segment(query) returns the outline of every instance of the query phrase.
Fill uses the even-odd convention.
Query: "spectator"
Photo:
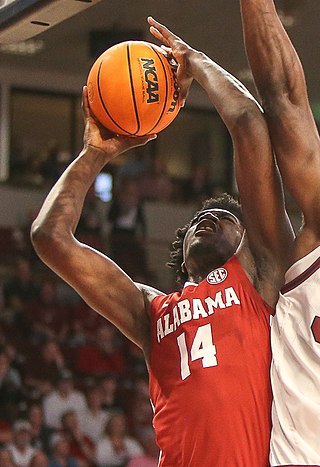
[[[99,204],[99,200],[96,195],[94,185],[92,185],[91,189],[88,191],[77,229],[77,234],[91,234],[99,236],[101,229],[101,210]]]
[[[118,375],[124,374],[126,367],[122,352],[118,349],[116,339],[117,335],[117,331],[115,327],[108,323],[105,323],[97,329],[95,340],[80,349],[77,357],[76,370],[83,375],[89,375],[98,377],[103,375],[106,373],[112,373]]]
[[[31,351],[27,364],[27,368],[25,382],[28,386],[34,390],[40,390],[39,396],[45,395],[53,389],[54,385],[58,378],[60,373],[66,368],[65,359],[61,349],[57,342],[52,338],[46,341],[40,348],[36,347],[33,353]]]
[[[137,147],[128,155],[124,155],[125,162],[119,167],[116,173],[116,177],[120,184],[124,180],[138,180],[149,170],[150,164],[149,157],[144,147]]]
[[[64,342],[64,348],[65,356],[67,351],[67,358],[73,366],[75,358],[76,350],[77,349],[86,345],[87,339],[86,332],[85,328],[81,319],[75,319],[70,321],[69,331]]]
[[[39,451],[33,459],[31,460],[30,467],[48,467],[48,458],[46,454],[40,451]]]
[[[87,391],[87,409],[85,410],[84,417],[83,429],[84,433],[91,437],[92,440],[96,443],[102,438],[105,426],[111,415],[110,411],[102,409],[103,403],[103,393],[101,387],[91,386]]]
[[[137,377],[147,375],[147,369],[143,352],[137,345],[132,342],[128,341],[126,351],[127,357],[128,375],[133,381]]]
[[[92,313],[92,309],[81,299],[76,305],[75,303],[72,309],[72,314],[70,319],[71,325],[69,330],[70,334],[67,338],[67,345],[72,347],[74,337],[76,346],[80,346],[76,343],[82,343],[82,345],[88,341],[95,339],[97,330],[100,326],[105,325],[105,320],[102,316],[97,313]]]
[[[195,203],[200,206],[201,206],[203,202],[213,194],[214,185],[210,178],[210,169],[208,164],[200,163],[195,163],[192,169],[192,175],[191,180],[188,180],[185,197],[187,202]]]
[[[120,394],[120,390],[118,380],[115,375],[110,374],[104,376],[100,382],[99,387],[102,391],[102,395],[103,399],[102,404],[102,409],[110,411],[116,411],[122,409],[122,404]]]
[[[149,170],[143,174],[139,183],[141,191],[142,199],[152,201],[168,202],[172,201],[174,193],[174,187],[172,181],[168,175],[162,159],[159,157],[154,157],[151,162],[152,164]]]
[[[86,408],[86,401],[84,395],[79,391],[74,388],[74,383],[72,373],[67,370],[63,370],[60,374],[57,380],[56,386],[54,390],[44,398],[43,404],[45,420],[46,425],[54,429],[61,429],[61,417],[63,413],[69,410],[74,410],[78,415],[80,420],[82,420],[83,414]]]
[[[54,431],[44,424],[44,418],[43,409],[41,403],[33,402],[28,408],[28,421],[31,427],[31,443],[33,447],[42,451],[48,454],[50,451],[50,439]]]
[[[12,427],[10,423],[10,422],[0,419],[0,449],[1,449],[9,443],[12,442]]]
[[[23,350],[19,351],[17,349],[16,345],[14,345],[10,342],[5,339],[1,342],[3,342],[3,349],[6,354],[8,357],[10,365],[11,368],[21,377],[23,376],[26,364],[26,357],[24,354]]]
[[[13,426],[13,441],[7,445],[7,446],[0,454],[0,465],[4,467],[28,467],[34,465],[38,467],[42,467],[46,465],[46,457],[44,453],[38,450],[31,445],[31,425],[25,420],[16,420]]]
[[[104,214],[103,204],[100,199],[96,196],[95,187],[96,186],[92,185],[91,189],[88,191],[83,208],[83,210],[77,228],[77,237],[81,242],[89,244],[92,247],[103,251],[105,247],[103,236],[101,235],[102,227],[102,221]]]
[[[132,425],[132,431],[139,440],[146,429],[152,426],[153,413],[151,403],[150,404],[149,385],[147,377],[138,377],[134,383],[133,389],[131,392],[133,397],[132,398],[130,406],[127,409],[130,414],[130,421]]]
[[[15,261],[14,267],[13,276],[5,283],[3,292],[4,294],[5,305],[7,305],[13,301],[14,301],[20,304],[22,309],[25,303],[37,297],[38,292],[38,288],[35,284],[33,273],[30,263],[26,258],[20,257]]]
[[[47,183],[54,183],[59,177],[64,170],[71,158],[71,156],[69,152],[61,148],[59,142],[54,139],[49,142],[47,149],[47,153],[44,159],[41,163],[38,168],[38,176],[42,182],[44,181]]]
[[[10,455],[9,451],[7,449],[3,449],[1,450],[0,451],[0,465],[3,467],[16,467],[13,462]]]
[[[60,302],[57,295],[56,283],[50,279],[46,279],[41,283],[38,296],[30,302],[27,308],[27,312],[29,320],[30,332],[30,340],[35,344],[41,344],[49,338],[62,342],[66,335],[68,330],[68,324],[70,311],[67,306]]]
[[[117,413],[112,415],[105,428],[105,436],[97,443],[96,460],[98,467],[123,467],[127,464],[129,460],[137,456],[142,455],[143,450],[138,442],[127,434],[127,424],[125,416],[121,413]]]
[[[151,427],[146,431],[141,439],[141,443],[144,449],[144,454],[138,456],[131,459],[127,465],[127,467],[157,467],[159,458],[159,449],[156,443],[154,430]]]
[[[69,444],[70,452],[71,456],[78,460],[79,467],[93,467],[95,454],[95,444],[92,439],[81,430],[78,417],[74,410],[68,410],[62,415],[61,420],[62,432]]]
[[[143,240],[146,234],[146,225],[143,206],[139,186],[137,180],[124,180],[118,187],[108,213],[108,220],[111,224],[111,229],[109,238],[110,246],[110,257],[135,280],[144,281],[148,272],[146,254]]]
[[[51,440],[51,449],[52,453],[49,459],[49,463],[48,467],[80,467],[78,462],[76,458],[72,457],[70,453],[70,447],[68,441],[64,435],[60,434],[54,434]]]
[[[7,421],[15,418],[18,414],[19,408],[19,404],[22,400],[23,394],[22,396],[21,378],[17,370],[12,367],[10,363],[10,359],[4,348],[0,348],[0,419]]]
[[[6,325],[6,334],[10,336],[11,339],[18,343],[25,337],[27,331],[26,308],[27,303],[36,297],[38,292],[38,288],[35,283],[30,263],[27,259],[20,257],[15,262],[12,276],[4,283],[3,288],[4,312],[2,318]]]

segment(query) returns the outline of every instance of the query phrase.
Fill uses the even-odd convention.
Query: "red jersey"
[[[150,363],[150,392],[154,410],[154,425],[161,454],[160,467],[269,467],[269,446],[271,426],[271,411],[270,364],[271,360],[270,337],[270,316],[273,310],[263,300],[251,283],[235,255],[225,265],[211,272],[200,284],[186,283],[182,291],[155,297],[151,304],[151,333],[152,339]]]

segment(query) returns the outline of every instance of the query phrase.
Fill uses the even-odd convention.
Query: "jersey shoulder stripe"
[[[286,284],[281,288],[281,293],[284,294],[289,292],[301,284],[314,274],[320,267],[320,257],[303,272],[300,274],[295,278]]]

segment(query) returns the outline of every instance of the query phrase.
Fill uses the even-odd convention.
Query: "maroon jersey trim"
[[[281,288],[281,293],[284,294],[292,290],[298,286],[305,281],[320,268],[320,256],[316,261],[303,272],[295,278],[286,284]]]

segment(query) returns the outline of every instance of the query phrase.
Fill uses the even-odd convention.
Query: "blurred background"
[[[54,276],[35,256],[29,241],[30,226],[49,190],[71,160],[77,156],[82,146],[83,123],[81,109],[81,90],[92,64],[105,49],[118,42],[131,39],[155,41],[149,32],[146,17],[152,15],[195,48],[200,49],[237,77],[255,94],[244,51],[238,0],[165,0],[159,1],[89,0],[1,0],[0,5],[0,447],[1,465],[5,465],[8,445],[13,452],[21,441],[43,455],[43,463],[62,452],[72,454],[80,466],[129,465],[129,458],[144,454],[155,465],[156,452],[151,425],[152,413],[148,397],[147,373],[141,353],[114,329],[87,307],[76,294]],[[175,229],[185,224],[206,198],[226,191],[236,195],[230,137],[219,117],[201,89],[194,83],[187,104],[172,124],[159,135],[157,140],[118,158],[98,176],[88,194],[76,237],[111,256],[134,280],[148,283],[168,293],[176,288],[174,273],[165,266]],[[305,70],[311,104],[316,121],[320,122],[320,97],[319,84],[320,0],[277,0],[276,4],[283,22],[299,53]],[[117,460],[100,463],[96,453],[101,452],[104,460],[106,440],[113,437],[124,439]],[[60,402],[64,390],[74,402],[67,406],[73,414],[66,416],[66,406],[54,418],[51,406]],[[297,229],[300,222],[300,215],[291,199],[287,196],[289,213]],[[132,437],[136,444],[130,456],[124,448],[126,435]],[[15,425],[22,418],[30,425]],[[91,426],[83,421],[91,419]]]

